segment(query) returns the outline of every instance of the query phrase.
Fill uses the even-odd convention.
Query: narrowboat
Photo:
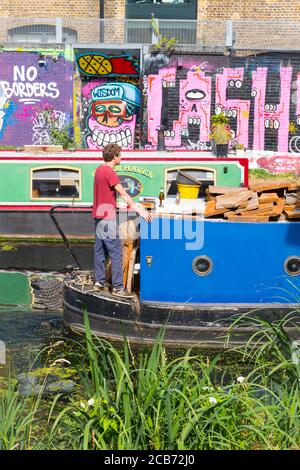
[[[75,331],[84,332],[83,311],[87,310],[93,334],[112,340],[123,340],[125,335],[132,343],[147,344],[153,342],[163,325],[165,345],[178,347],[185,346],[223,347],[228,343],[226,337],[230,331],[230,343],[242,344],[260,328],[255,325],[255,319],[263,319],[271,322],[282,319],[288,332],[296,339],[299,335],[300,312],[299,308],[300,266],[300,222],[281,221],[262,223],[233,222],[218,219],[208,220],[203,218],[200,205],[195,204],[191,214],[185,216],[176,209],[171,215],[158,212],[151,223],[140,220],[140,236],[137,250],[132,250],[129,260],[129,277],[126,286],[132,288],[135,296],[131,299],[124,299],[97,291],[94,285],[92,272],[75,269],[67,275],[64,284],[64,321]],[[244,321],[240,320],[233,328],[235,321],[244,315]]]
[[[49,216],[49,211],[53,205],[64,205],[57,217],[67,235],[74,238],[94,236],[94,227],[90,208],[93,196],[93,178],[95,170],[103,162],[100,151],[48,152],[36,151],[0,151],[0,235],[36,237],[54,237],[58,234]],[[248,158],[215,159],[211,152],[185,151],[176,152],[130,151],[124,151],[121,164],[116,170],[120,177],[122,183],[137,203],[140,197],[158,195],[162,186],[166,195],[174,195],[177,170],[188,170],[202,182],[202,192],[210,184],[225,186],[248,185]]]

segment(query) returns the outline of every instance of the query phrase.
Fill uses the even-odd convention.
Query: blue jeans
[[[122,256],[122,248],[121,241],[119,237],[119,230],[117,222],[115,219],[111,220],[105,219],[95,219],[95,224],[96,236],[94,248],[94,257],[95,277],[97,282],[104,284],[105,280],[106,266],[106,260],[108,256],[111,258],[112,274],[112,284],[114,288],[119,289],[124,288],[123,281]]]

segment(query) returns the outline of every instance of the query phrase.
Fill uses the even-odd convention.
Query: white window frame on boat
[[[192,170],[203,171],[208,171],[212,173],[213,173],[214,184],[216,184],[216,178],[217,170],[216,168],[212,169],[211,167],[204,166],[200,165],[202,166],[192,166],[194,167],[188,166],[178,166],[170,168],[166,168],[165,170],[164,183],[164,189],[165,195],[167,195],[171,185],[170,183],[168,187],[168,173],[175,171],[181,171],[188,172]]]
[[[54,201],[77,201],[77,202],[82,200],[82,169],[77,167],[66,166],[50,165],[52,166],[46,165],[48,166],[41,166],[35,167],[30,169],[30,199],[37,201],[45,201],[49,200]],[[33,195],[33,180],[55,181],[59,179],[58,178],[34,178],[34,173],[41,170],[69,170],[77,172],[78,177],[75,179],[74,177],[74,185],[78,193],[78,197],[72,198],[74,197],[53,197],[49,196],[43,197],[38,197]],[[72,177],[70,178],[63,177],[59,178],[61,183],[61,180],[66,179],[64,180],[69,180],[73,179]],[[78,181],[78,189],[77,186],[77,179]]]

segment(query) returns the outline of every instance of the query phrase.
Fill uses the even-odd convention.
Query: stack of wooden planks
[[[206,191],[207,202],[204,216],[208,218],[218,216],[226,219],[230,221],[253,222],[265,222],[286,219],[300,219],[300,204],[299,189],[296,184],[286,181],[280,181],[278,182],[267,182],[256,184],[250,184],[249,188],[235,187],[225,187],[209,186]]]

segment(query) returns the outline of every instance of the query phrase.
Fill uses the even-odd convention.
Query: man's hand
[[[147,211],[147,210],[140,208],[139,212],[138,212],[139,214],[145,221],[150,222],[153,220],[153,215],[152,213]]]
[[[153,214],[152,214],[144,209],[134,202],[132,198],[128,195],[126,191],[120,183],[116,185],[115,184],[115,189],[127,204],[130,208],[136,211],[145,221],[150,222],[153,220]]]

